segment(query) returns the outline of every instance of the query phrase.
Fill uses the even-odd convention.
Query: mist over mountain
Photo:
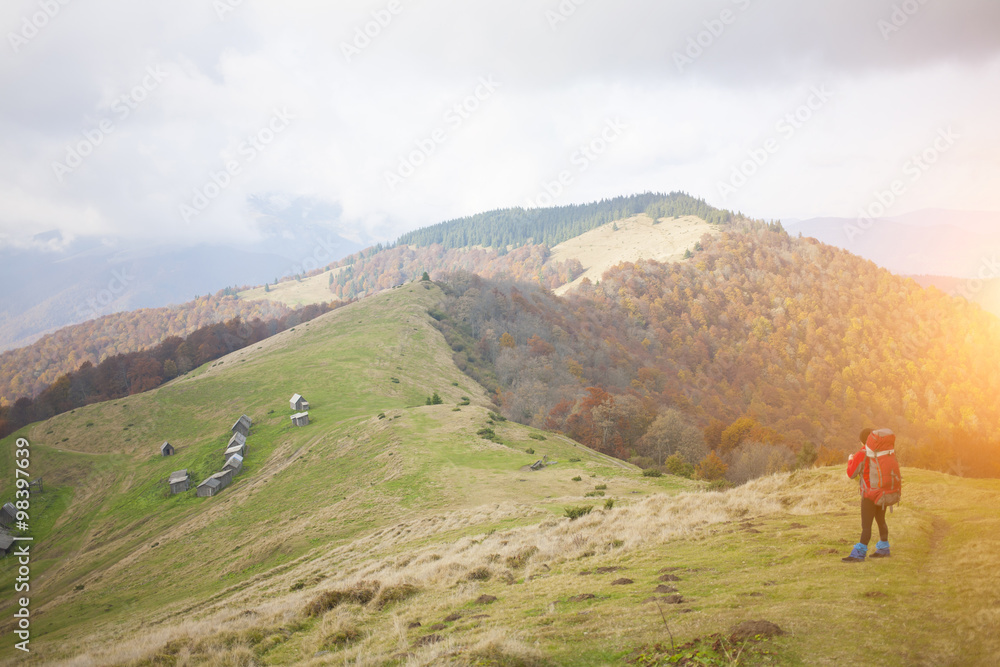
[[[811,237],[871,260],[899,275],[928,275],[970,279],[1000,278],[1000,267],[995,260],[1000,254],[1000,213],[928,209],[862,224],[857,219],[839,218],[821,218],[785,221],[785,227],[791,233]]]
[[[56,329],[113,313],[182,303],[229,286],[258,285],[285,276],[310,271],[362,248],[360,244],[346,239],[318,225],[303,224],[289,229],[267,228],[258,239],[237,239],[230,245],[167,246],[123,239],[65,238],[57,232],[38,235],[28,243],[0,248],[0,280],[5,287],[0,304],[0,351],[23,346]]]

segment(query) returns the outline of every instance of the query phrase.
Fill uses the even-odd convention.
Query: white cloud
[[[923,207],[1000,209],[997,116],[1000,92],[988,84],[1000,75],[1000,4],[983,0],[926,1],[886,40],[877,25],[899,2],[851,0],[804,3],[790,0],[665,3],[588,0],[553,31],[544,12],[559,9],[559,1],[467,2],[398,0],[399,11],[385,22],[389,0],[343,3],[242,1],[220,21],[211,2],[185,0],[167,5],[79,0],[67,4],[28,42],[0,54],[0,153],[0,235],[15,237],[56,228],[66,233],[139,236],[162,240],[219,240],[251,230],[263,217],[255,198],[325,205],[329,221],[353,238],[391,238],[405,229],[495,207],[521,205],[567,168],[580,146],[594,138],[609,119],[621,118],[629,127],[585,172],[577,172],[558,204],[647,190],[680,189],[761,217],[851,215],[943,126],[961,128],[963,139],[900,204],[900,212]],[[821,84],[835,93],[736,194],[722,202],[717,187],[751,151],[776,134],[775,121],[801,105],[810,88]],[[438,128],[447,130],[431,156],[394,191],[386,185],[385,173]],[[241,169],[190,225],[178,210],[234,159]],[[678,72],[672,56],[729,9],[733,18],[684,72]],[[109,120],[114,128],[60,183],[52,166]],[[503,85],[457,125],[448,123],[447,111],[475,92],[480,77],[493,77]],[[267,126],[276,110],[287,109],[295,118],[249,161],[239,146]],[[17,34],[39,5],[19,0],[0,7],[0,30]],[[151,66],[167,73],[124,118],[113,103],[142,85]],[[378,34],[348,62],[340,48],[369,23],[381,11]]]

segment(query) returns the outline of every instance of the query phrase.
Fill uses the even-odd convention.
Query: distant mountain
[[[859,226],[857,219],[819,218],[802,221],[784,221],[785,228],[791,233],[811,237],[869,259],[899,275],[929,275],[962,278],[975,278],[984,270],[988,278],[1000,278],[1000,267],[995,261],[1000,255],[1000,213],[937,210],[933,209],[874,221],[866,230]]]
[[[177,247],[141,244],[115,239],[85,239],[66,242],[56,233],[41,234],[22,246],[0,248],[0,282],[4,287],[0,308],[0,351],[24,346],[57,329],[113,313],[183,303],[229,286],[256,285],[287,275],[313,270],[357,250],[362,246],[318,228],[300,227],[296,236],[274,234],[259,240],[226,246],[212,245]]]

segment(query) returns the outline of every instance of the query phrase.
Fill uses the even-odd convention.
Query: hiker
[[[863,448],[849,458],[847,472],[850,479],[858,478],[862,497],[861,505],[862,531],[859,543],[855,545],[850,555],[842,560],[849,563],[865,562],[872,535],[872,523],[877,522],[879,529],[880,539],[871,558],[887,558],[891,556],[886,519],[886,510],[900,501],[901,494],[901,478],[895,454],[895,435],[888,429],[877,430],[865,429],[859,434]]]

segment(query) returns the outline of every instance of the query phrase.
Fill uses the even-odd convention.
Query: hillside
[[[725,493],[706,493],[699,484],[674,477],[650,478],[564,438],[508,422],[494,423],[498,444],[475,435],[490,419],[482,391],[458,370],[427,312],[444,297],[437,287],[416,284],[353,304],[231,355],[151,392],[80,409],[23,430],[32,445],[31,474],[45,476],[46,492],[33,502],[32,659],[46,663],[77,656],[73,664],[340,664],[349,660],[380,664],[603,664],[642,659],[637,664],[673,664],[669,656],[700,651],[721,663],[727,650],[751,663],[845,662],[861,650],[884,664],[943,663],[988,664],[1000,650],[996,637],[986,632],[1000,595],[995,576],[999,520],[990,508],[1000,497],[1000,484],[907,469],[907,502],[892,518],[895,559],[848,570],[840,561],[856,531],[856,490],[839,468],[772,477]],[[243,411],[254,418],[245,473],[218,497],[165,496],[164,478],[170,471],[186,466],[197,480],[215,468],[233,417]],[[787,634],[764,642],[716,642],[740,622],[764,619],[777,624]],[[287,397],[296,390],[310,399],[312,424],[300,430],[289,426]],[[13,436],[2,441],[0,498],[11,496]],[[13,586],[14,559],[0,560],[0,586]],[[520,469],[544,454],[560,462],[539,472]],[[179,448],[176,457],[159,458],[157,445],[167,437]],[[567,507],[594,506],[590,514],[574,521],[562,516]],[[10,638],[1,649],[7,665],[16,661]],[[846,643],[861,620],[872,632]],[[445,399],[442,405],[423,404],[434,390]]]
[[[343,270],[342,267],[321,272],[315,275],[269,284],[265,287],[257,287],[239,292],[237,295],[240,300],[255,301],[265,300],[293,307],[318,304],[330,301],[332,297],[330,287],[331,279]]]
[[[440,245],[447,249],[480,246],[500,249],[525,245],[543,245],[551,247],[609,223],[643,214],[655,219],[692,215],[712,224],[729,224],[736,216],[729,212],[713,208],[704,201],[680,192],[666,193],[649,193],[608,199],[588,204],[532,209],[517,208],[497,210],[441,223],[402,235],[397,243],[401,245],[423,246]]]
[[[82,323],[62,328],[25,347],[0,353],[0,404],[10,405],[19,397],[33,397],[63,374],[77,370],[85,361],[96,365],[109,356],[145,350],[173,336],[184,336],[201,327],[238,317],[248,321],[258,318],[266,320],[287,315],[291,310],[283,304],[243,300],[222,296],[206,296],[179,306],[131,311],[111,314]]]
[[[504,446],[475,436],[488,420],[480,389],[457,371],[425,310],[441,296],[438,290],[412,287],[346,307],[206,366],[151,392],[75,410],[24,430],[32,445],[32,475],[44,476],[49,510],[32,518],[38,528],[33,574],[39,593],[33,597],[36,636],[53,651],[70,640],[75,651],[85,646],[81,639],[131,619],[136,623],[167,618],[241,589],[240,582],[266,580],[379,528],[421,518],[430,511],[454,514],[457,530],[467,514],[479,518],[484,501],[497,528],[556,514],[584,491],[571,477],[584,474],[619,482],[617,493],[682,487],[691,483],[645,481],[630,466],[593,454],[560,439],[534,440],[529,429],[508,423],[495,426]],[[164,480],[172,470],[187,468],[196,482],[217,469],[233,418],[244,411],[254,419],[246,470],[238,482],[214,499],[164,495]],[[288,396],[298,390],[312,402],[310,427],[293,430],[288,420]],[[12,495],[12,437],[3,440],[3,498]],[[518,469],[544,454],[561,461],[558,468],[527,476]],[[177,456],[161,459],[157,450],[164,439],[177,446]],[[2,586],[12,585],[12,559],[3,560]],[[425,397],[437,390],[447,404],[425,407]],[[473,404],[453,411],[466,395]]]
[[[693,249],[704,234],[719,234],[719,227],[694,216],[686,216],[675,219],[664,218],[654,222],[649,216],[643,214],[624,220],[612,222],[561,243],[552,249],[551,261],[578,260],[586,271],[574,280],[556,288],[553,292],[560,296],[578,285],[585,279],[599,283],[604,272],[623,262],[633,262],[645,259],[667,262],[682,260],[686,252]]]
[[[985,281],[939,276],[915,275],[909,277],[925,288],[934,287],[949,295],[965,298],[980,305],[984,310],[1000,317],[1000,276]]]
[[[706,444],[733,466],[760,472],[815,459],[838,463],[865,424],[887,424],[906,438],[900,454],[911,465],[978,476],[1000,476],[1000,443],[993,427],[1000,419],[995,397],[1000,389],[1000,321],[971,304],[922,287],[852,255],[808,239],[792,238],[776,227],[769,231],[708,237],[690,261],[668,264],[649,260],[613,267],[598,285],[584,285],[561,300],[532,285],[457,275],[448,280],[449,299],[434,313],[454,349],[456,362],[490,389],[507,417],[536,427],[563,431],[585,444],[625,459],[640,454],[657,458],[677,452],[651,429],[660,413],[671,409],[681,412],[679,429],[696,428],[705,438],[688,449],[703,456]],[[689,465],[701,460],[688,454]]]
[[[15,241],[7,239],[0,240],[0,283],[6,287],[0,306],[0,351],[23,347],[58,329],[106,315],[129,311],[160,308],[188,302],[197,295],[213,294],[227,286],[253,284],[305,271],[357,251],[362,246],[336,235],[326,223],[317,219],[318,211],[285,211],[294,224],[288,224],[272,211],[262,211],[252,232],[212,245],[183,246],[123,237],[64,237],[58,230]]]

